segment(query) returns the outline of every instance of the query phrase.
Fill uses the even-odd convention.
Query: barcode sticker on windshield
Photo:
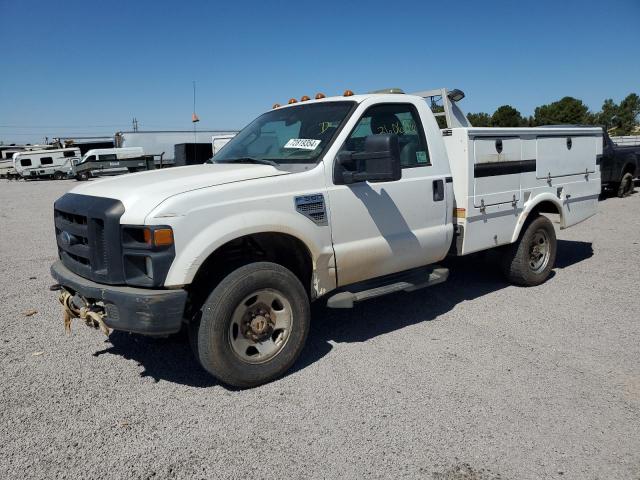
[[[284,146],[284,148],[291,149],[315,150],[321,142],[321,140],[311,139],[301,139],[291,138]]]

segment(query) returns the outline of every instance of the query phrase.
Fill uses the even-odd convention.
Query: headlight
[[[162,286],[175,255],[173,232],[170,226],[122,226],[122,246],[124,273],[126,283],[133,286],[154,287]]]

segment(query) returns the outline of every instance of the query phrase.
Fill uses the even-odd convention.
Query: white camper
[[[53,178],[58,180],[66,178],[71,172],[73,158],[77,160],[81,157],[80,149],[76,148],[62,148],[57,149],[26,151],[14,154],[13,159],[13,164],[17,174],[24,178]]]
[[[0,178],[5,179],[13,179],[17,177],[17,173],[13,165],[13,160],[11,156],[10,158],[6,159],[0,159]]]

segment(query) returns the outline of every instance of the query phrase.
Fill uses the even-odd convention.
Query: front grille
[[[117,200],[69,193],[60,198],[54,205],[54,215],[55,231],[59,256],[65,266],[78,275],[102,283],[115,284],[124,283],[124,276],[122,262],[109,262],[111,258],[116,259],[121,258],[121,247],[119,219],[124,211],[122,204]]]
[[[60,257],[67,266],[80,275],[87,276],[87,269],[91,268],[89,240],[87,221],[87,217],[85,216],[62,211],[54,208],[54,214],[55,228],[58,247]]]

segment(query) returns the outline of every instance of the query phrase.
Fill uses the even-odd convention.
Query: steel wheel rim
[[[267,362],[279,354],[284,348],[290,336],[293,323],[293,315],[290,303],[280,291],[272,289],[260,289],[246,296],[238,305],[232,315],[228,333],[229,343],[233,352],[241,361],[251,364],[258,364]]]
[[[529,267],[533,272],[538,273],[544,270],[548,264],[550,256],[550,242],[549,237],[546,231],[541,228],[534,233],[529,246]]]

